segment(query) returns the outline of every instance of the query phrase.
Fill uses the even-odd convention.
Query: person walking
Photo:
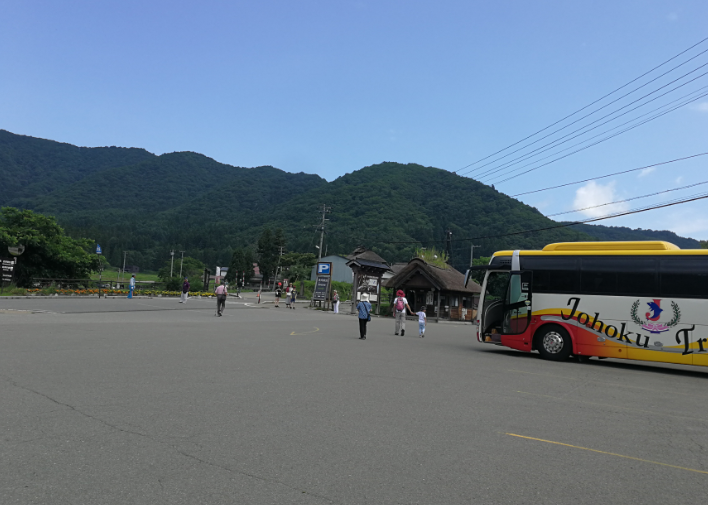
[[[129,285],[129,292],[127,298],[132,299],[133,297],[133,293],[135,289],[135,284],[136,280],[135,278],[135,274],[133,274],[130,280]]]
[[[419,331],[419,336],[424,339],[427,318],[426,311],[426,306],[422,306],[419,312],[415,313],[418,317]]]
[[[225,283],[218,286],[215,290],[216,295],[217,299],[217,314],[220,318],[223,314],[223,311],[225,307],[225,304],[228,292],[226,283]]]
[[[261,302],[261,289],[259,286],[259,289],[257,293],[257,303],[260,304]]]
[[[295,305],[297,293],[297,290],[296,290],[294,285],[292,285],[291,288],[291,307],[294,311],[295,307]]]
[[[393,315],[395,318],[395,335],[399,335],[404,336],[405,334],[406,309],[412,314],[413,312],[408,304],[405,294],[402,290],[398,290],[393,305]]]
[[[337,290],[334,290],[332,299],[333,307],[333,311],[335,314],[339,313],[339,296]]]
[[[291,308],[291,304],[292,288],[293,287],[289,286],[285,288],[286,296],[286,306],[287,308]]]
[[[184,303],[186,302],[188,298],[188,294],[190,290],[190,285],[186,276],[183,283],[181,298],[179,303]]]
[[[278,282],[278,285],[275,290],[275,307],[279,307],[279,302],[282,295],[282,287],[281,289],[282,284]]]
[[[360,335],[359,339],[366,339],[367,329],[367,324],[371,319],[370,313],[371,311],[371,305],[369,302],[369,297],[368,293],[361,293],[361,301],[357,305]]]

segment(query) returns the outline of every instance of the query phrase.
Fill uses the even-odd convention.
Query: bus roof
[[[549,244],[541,250],[521,250],[520,255],[552,256],[587,255],[708,255],[708,249],[681,249],[672,243],[664,241],[615,241],[613,242],[566,242]],[[493,257],[500,256],[512,256],[512,250],[494,252]]]

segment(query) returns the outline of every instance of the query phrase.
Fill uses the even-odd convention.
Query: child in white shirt
[[[418,317],[419,327],[419,337],[424,338],[426,323],[427,318],[426,315],[426,307],[422,306],[419,312],[415,313]]]

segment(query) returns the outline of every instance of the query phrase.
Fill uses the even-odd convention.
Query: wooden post
[[[437,305],[436,318],[436,322],[439,322],[440,316],[440,309],[441,295],[441,291],[439,290],[437,290]]]
[[[330,299],[331,285],[332,281],[331,276],[330,277],[327,290],[325,304],[325,310],[329,311],[330,309]]]
[[[356,303],[357,303],[356,298],[358,283],[358,275],[359,277],[358,271],[355,271],[353,281],[352,295],[351,310],[352,315],[355,311]]]
[[[377,290],[377,304],[376,315],[380,315],[381,297],[381,276],[378,277]]]

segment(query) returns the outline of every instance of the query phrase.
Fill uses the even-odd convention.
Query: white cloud
[[[680,185],[683,182],[684,178],[683,176],[680,176],[676,178],[674,182],[675,182],[676,185]]]
[[[656,167],[649,167],[640,171],[638,175],[639,178],[645,177],[645,176],[650,174],[655,171],[656,171]]]
[[[609,205],[603,205],[621,199],[615,189],[615,180],[605,185],[599,184],[594,181],[590,181],[585,185],[577,190],[573,205],[574,210],[585,209],[580,211],[585,217],[599,217],[610,213],[623,211],[629,209],[629,202]]]
[[[679,15],[677,13],[673,12],[667,16],[667,19],[670,21],[676,21],[679,19]]]
[[[708,102],[700,102],[694,106],[694,109],[700,112],[704,112],[708,113]]]
[[[667,209],[663,215],[658,214],[659,219],[654,229],[668,229],[676,233],[681,236],[694,238],[704,240],[708,237],[708,218],[702,216],[701,209],[704,204],[699,201]],[[652,213],[661,213],[663,210],[657,210]]]
[[[708,218],[697,218],[692,220],[680,219],[676,220],[673,226],[670,225],[670,229],[681,236],[698,237],[698,236],[707,237],[708,235]]]

